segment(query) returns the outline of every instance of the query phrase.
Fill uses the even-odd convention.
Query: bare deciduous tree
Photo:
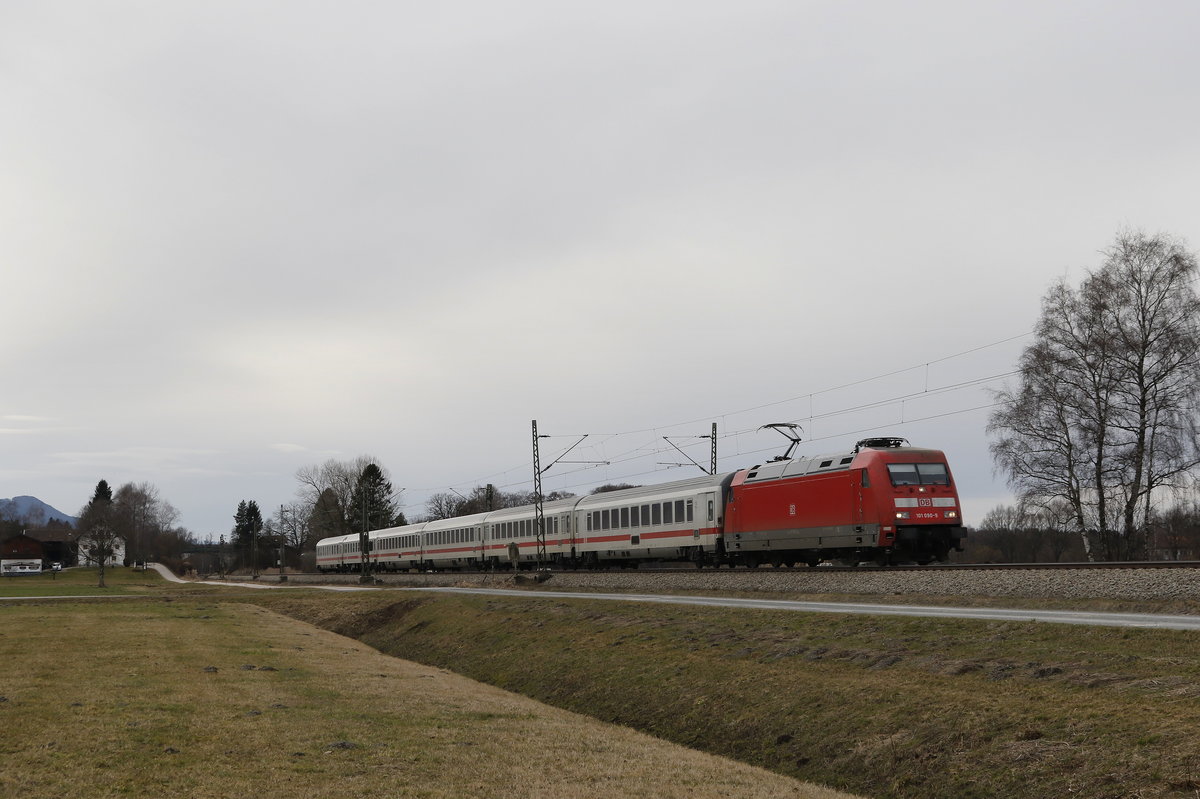
[[[379,470],[382,482],[390,482],[391,478],[387,469],[381,466],[376,458],[368,455],[361,455],[350,461],[331,459],[320,465],[303,467],[296,472],[296,478],[300,484],[298,499],[308,510],[307,516],[313,519],[312,527],[326,529],[334,526],[331,514],[335,505],[341,520],[340,526],[346,530],[357,530],[361,523],[357,527],[354,523],[355,492],[364,470],[373,466]]]
[[[453,518],[484,512],[495,509],[525,506],[533,504],[535,500],[533,493],[524,491],[507,492],[498,490],[491,486],[475,486],[467,497],[451,491],[434,493],[426,502],[426,520]],[[556,491],[545,495],[544,500],[548,502],[573,497],[570,492]]]
[[[1089,530],[1093,533],[1107,559],[1135,557],[1145,553],[1146,524],[1155,490],[1173,485],[1198,464],[1194,413],[1200,393],[1200,306],[1193,284],[1197,270],[1196,257],[1172,237],[1128,232],[1120,234],[1099,271],[1090,274],[1077,291],[1060,281],[1044,297],[1036,341],[1021,355],[1019,387],[998,392],[999,405],[989,421],[993,455],[1024,502],[1045,508],[1058,499],[1071,509],[1072,521],[1091,557]]]

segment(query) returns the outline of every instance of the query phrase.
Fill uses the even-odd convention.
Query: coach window
[[[635,506],[631,509],[631,527],[640,527],[640,511],[639,507]]]
[[[604,531],[610,528],[610,514],[609,510],[603,510],[601,513],[601,526]]]
[[[675,519],[677,523],[682,523],[685,519],[684,513],[685,509],[685,504],[683,500],[677,500],[675,503]]]
[[[650,526],[651,523],[650,506],[647,504],[641,506],[641,520],[642,526]]]
[[[665,524],[670,524],[674,522],[673,505],[671,502],[663,502],[663,517],[662,522]]]
[[[621,524],[622,528],[630,528],[630,521],[629,508],[621,508]]]
[[[686,519],[689,523],[693,521],[693,500],[690,499],[686,501]]]
[[[652,524],[656,525],[661,524],[662,520],[661,510],[661,506],[658,502],[651,505],[652,516],[651,514]]]

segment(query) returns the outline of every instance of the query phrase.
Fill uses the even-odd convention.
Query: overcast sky
[[[87,502],[96,483],[152,482],[200,537],[228,533],[239,500],[255,499],[268,514],[295,496],[297,468],[370,453],[389,471],[410,515],[419,515],[430,493],[492,482],[510,491],[532,487],[531,419],[540,423],[543,467],[585,433],[590,436],[564,460],[545,473],[545,488],[583,493],[604,482],[659,483],[700,473],[662,439],[666,435],[707,466],[709,425],[718,423],[721,470],[750,466],[783,451],[786,441],[760,424],[790,420],[804,427],[802,455],[846,449],[864,435],[894,434],[948,453],[971,524],[1009,494],[987,451],[987,407],[1027,343],[1046,287],[1061,277],[1077,283],[1123,227],[1169,232],[1199,246],[1200,4],[1193,2],[662,2],[376,2],[0,0],[0,238],[4,265],[0,317],[0,496],[34,495],[70,514]]]

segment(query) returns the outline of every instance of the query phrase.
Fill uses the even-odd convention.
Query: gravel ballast
[[[585,572],[553,572],[544,585],[560,589],[630,590],[645,592],[716,591],[808,594],[981,596],[1051,599],[1162,600],[1200,600],[1200,568],[1009,569],[997,570],[955,569],[862,569],[854,571],[803,568],[775,570],[684,570],[648,573],[636,571]],[[508,585],[514,583],[514,574],[481,575],[412,573],[377,575],[378,584],[407,586]],[[325,582],[358,584],[358,575],[290,575],[289,582]],[[526,578],[532,583],[532,576],[525,572],[516,579]]]

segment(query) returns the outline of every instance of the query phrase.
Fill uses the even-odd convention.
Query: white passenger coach
[[[667,483],[547,502],[543,504],[547,560],[553,565],[590,567],[650,560],[701,560],[717,552],[725,497],[734,472]],[[368,532],[368,555],[373,570],[429,570],[527,567],[537,562],[536,507],[531,505]],[[317,568],[322,571],[352,571],[361,568],[360,534],[322,539],[316,546]]]

